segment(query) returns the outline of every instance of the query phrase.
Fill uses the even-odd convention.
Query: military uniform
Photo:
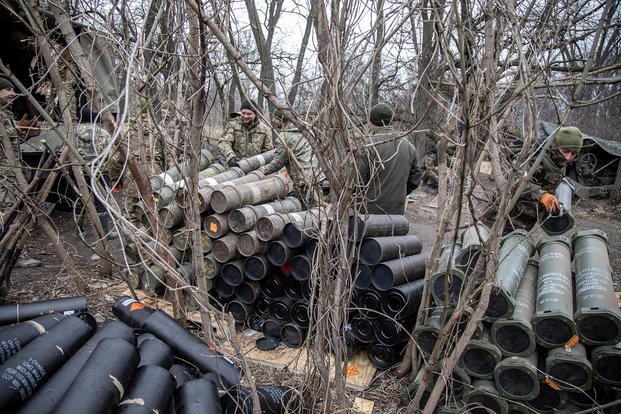
[[[282,128],[278,135],[276,142],[274,156],[272,161],[259,169],[265,174],[271,174],[285,167],[294,184],[300,189],[303,197],[307,189],[306,183],[304,179],[304,174],[312,187],[325,179],[325,175],[319,166],[318,158],[314,154],[312,148],[306,138],[291,123],[286,123]],[[291,160],[292,155],[297,161]]]
[[[20,146],[23,140],[23,136],[17,127],[10,109],[10,105],[4,105],[0,104],[0,187],[0,227],[4,227],[5,215],[8,209],[13,205],[16,200],[15,194],[18,192],[15,170],[21,166],[21,153]],[[5,143],[10,141],[10,147],[6,148]]]
[[[423,171],[421,179],[423,183],[433,189],[438,189],[438,168],[436,164],[436,159],[435,154],[427,154],[423,160]]]
[[[509,221],[505,230],[505,234],[515,229],[522,229],[529,230],[533,228],[537,221],[538,211],[544,208],[538,201],[542,194],[546,193],[553,193],[555,189],[565,176],[566,172],[565,166],[560,166],[553,160],[552,151],[559,151],[556,149],[546,151],[542,161],[536,170],[527,186],[520,196],[514,207],[509,214]],[[524,170],[530,170],[530,166]],[[534,155],[533,160],[538,156]]]
[[[367,140],[368,151],[360,160],[359,166],[361,185],[367,187],[366,196],[366,206],[369,214],[405,214],[405,199],[408,194],[418,187],[421,179],[421,170],[416,150],[413,144],[399,133],[395,132],[391,126],[379,127]]]
[[[228,161],[235,157],[244,158],[260,154],[273,149],[271,129],[257,118],[251,126],[249,127],[240,120],[235,119],[230,122],[227,130],[218,142],[217,147],[220,154]]]

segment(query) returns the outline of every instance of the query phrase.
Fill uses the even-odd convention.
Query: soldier
[[[422,175],[421,180],[423,184],[423,189],[428,192],[433,193],[437,193],[438,185],[438,170],[436,152],[437,149],[433,148],[428,150],[423,160],[423,171]]]
[[[413,144],[401,133],[395,132],[392,126],[394,115],[392,108],[385,103],[375,105],[371,110],[368,124],[371,134],[365,141],[369,151],[361,159],[359,165],[361,184],[367,187],[366,192],[366,206],[368,214],[404,214],[406,196],[418,187],[421,177],[421,171],[416,150]]]
[[[217,147],[223,157],[219,160],[223,165],[227,162],[229,166],[235,165],[240,158],[244,158],[256,155],[271,150],[273,146],[271,135],[271,129],[257,117],[258,111],[256,103],[252,101],[245,101],[241,103],[239,120],[233,119],[228,126],[228,130],[223,135],[219,141]]]
[[[0,78],[0,185],[0,229],[2,234],[8,224],[8,216],[10,207],[14,204],[17,198],[15,194],[19,193],[19,187],[15,170],[21,166],[21,153],[20,146],[23,141],[23,137],[14,121],[13,114],[10,108],[12,102],[16,96],[13,88],[13,84],[6,78]]]
[[[508,233],[516,229],[532,230],[537,221],[538,210],[544,209],[550,214],[556,212],[560,207],[558,199],[552,193],[566,174],[566,166],[572,162],[582,149],[583,139],[581,131],[575,127],[561,127],[553,138],[553,141],[546,151],[540,164],[533,174],[529,184],[525,188],[509,215],[508,221],[503,232]],[[492,224],[498,212],[492,207],[482,220],[488,224]],[[531,157],[532,161],[537,158],[537,152]]]
[[[82,123],[77,124],[76,130],[77,142],[77,150],[86,162],[91,163],[103,150],[111,138],[108,132],[100,126],[95,123],[86,121],[84,118]],[[105,207],[98,198],[93,196],[93,201],[103,229],[109,241],[118,238],[118,232],[114,231],[110,231],[109,214]],[[108,177],[106,170],[97,178],[105,183]],[[87,179],[87,183],[92,192],[90,179]],[[82,221],[78,220],[80,227]]]
[[[318,159],[314,154],[308,141],[289,120],[287,116],[281,111],[276,108],[272,118],[272,124],[278,132],[275,148],[274,159],[269,163],[259,169],[265,174],[271,174],[285,167],[297,190],[297,196],[303,203],[308,199],[310,187],[314,187],[319,195],[319,184],[325,179],[325,175],[319,166]]]

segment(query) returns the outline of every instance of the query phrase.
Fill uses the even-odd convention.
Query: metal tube
[[[303,299],[302,283],[292,277],[288,277],[290,278],[285,278],[285,282],[283,287],[285,295],[290,298],[296,301]]]
[[[33,340],[38,337],[46,333],[61,320],[64,318],[64,315],[57,313],[45,315],[23,322],[4,327],[0,329],[0,363],[4,362],[12,356],[16,354]]]
[[[68,316],[56,324],[47,334],[37,337],[19,352],[8,359],[0,366],[0,409],[4,412],[13,412],[21,405],[65,363],[92,335],[96,329],[96,324],[90,315],[84,314],[84,320],[77,316]],[[87,320],[88,316],[93,320]]]
[[[218,414],[222,413],[222,409],[216,384],[212,381],[208,379],[199,378],[186,382],[175,391],[175,406],[177,414]]]
[[[502,354],[498,347],[491,342],[491,336],[488,329],[485,329],[480,339],[471,339],[466,346],[461,358],[462,364],[467,374],[473,377],[483,379],[493,379],[494,375],[494,368],[502,360]]]
[[[406,235],[404,236],[380,237],[366,238],[362,243],[360,247],[360,261],[365,264],[373,265],[400,257],[418,254],[422,249],[422,242],[416,235]]]
[[[538,210],[538,221],[545,232],[549,235],[562,235],[574,227],[574,218],[571,212],[573,195],[574,189],[564,178],[554,191],[554,194],[558,199],[560,207],[555,213],[549,213],[544,209]]]
[[[515,305],[513,313],[510,318],[503,318],[499,319],[493,324],[491,329],[492,341],[497,344],[504,356],[523,356],[531,354],[535,350],[536,344],[535,337],[531,321],[535,308],[537,278],[538,276],[538,264],[535,260],[530,260],[526,268],[515,298]]]
[[[240,234],[237,243],[237,247],[238,251],[242,256],[247,257],[255,255],[265,254],[267,252],[268,242],[260,240],[257,235],[255,230]]]
[[[228,218],[229,214],[227,213],[214,213],[203,218],[202,225],[203,228],[208,235],[209,236],[214,239],[221,237],[229,232]]]
[[[254,304],[254,309],[256,314],[262,318],[266,319],[271,317],[271,306],[272,300],[264,296],[259,296]]]
[[[282,240],[276,240],[272,241],[268,244],[267,255],[268,260],[275,266],[281,266],[289,262],[296,255],[304,253],[304,249],[301,247],[295,248],[291,248],[285,244]]]
[[[381,317],[381,316],[374,320],[374,330],[375,336],[380,343],[385,345],[394,346],[402,343],[408,339],[407,331],[401,323],[391,318]]]
[[[425,283],[424,279],[419,279],[411,282],[393,287],[384,293],[384,299],[382,304],[382,308],[385,314],[391,317],[401,320],[415,314],[418,310],[421,301],[423,289]]]
[[[436,344],[441,328],[440,324],[443,311],[442,307],[435,307],[430,313],[425,323],[415,328],[413,335],[414,340],[421,352],[427,356],[430,356]]]
[[[593,373],[592,366],[587,357],[586,349],[582,343],[576,343],[571,348],[561,347],[549,350],[548,354],[545,361],[545,368],[546,372],[560,389],[569,391],[586,390],[591,387]]]
[[[393,287],[415,281],[415,280],[424,278],[428,256],[420,254],[416,254],[383,262],[378,264],[373,267],[371,280],[374,287],[381,291],[386,291]]]
[[[272,161],[276,150],[271,150],[266,152],[249,157],[241,159],[237,162],[236,166],[242,170],[246,174],[252,171],[256,170],[262,166],[266,165]]]
[[[375,340],[374,323],[374,317],[370,315],[357,315],[351,319],[351,324],[352,330],[357,339],[362,343],[367,344],[371,343]]]
[[[472,388],[465,392],[463,399],[469,409],[479,408],[480,412],[492,412],[496,414],[508,414],[508,405],[506,400],[500,396],[496,390],[493,382],[488,380],[478,379],[473,381]]]
[[[139,302],[125,296],[117,299],[113,306],[113,314],[129,325],[152,333],[169,346],[177,357],[189,362],[203,372],[213,372],[218,374],[223,385],[237,385],[242,377],[240,369],[224,357],[213,351],[203,342],[181,326],[172,318],[163,311],[146,308]],[[150,315],[144,317],[150,310]]]
[[[272,302],[270,312],[271,310],[271,314],[276,321],[282,324],[290,323],[290,309],[293,304],[295,300],[288,297],[283,297],[276,299]]]
[[[537,353],[536,352],[526,357],[509,357],[504,359],[497,364],[494,370],[494,376],[497,389],[499,394],[510,399],[525,401],[529,401],[536,397],[539,393],[539,384],[537,364]]]
[[[266,276],[274,271],[274,266],[270,263],[265,255],[254,255],[244,259],[244,263],[243,267],[245,276],[250,280],[259,281],[263,280]]]
[[[544,347],[550,348],[562,346],[570,340],[576,333],[576,327],[573,317],[574,312],[573,303],[573,289],[569,240],[563,236],[555,236],[542,239],[538,247],[539,253],[539,275],[537,287],[536,312],[532,322],[538,344]]]
[[[436,304],[456,304],[460,295],[463,284],[465,280],[465,275],[458,265],[458,261],[461,251],[461,242],[457,242],[453,247],[444,245],[439,261],[438,269],[431,276],[429,281],[431,293]]]
[[[469,387],[471,382],[470,378],[466,373],[463,368],[458,365],[453,368],[453,370],[449,377],[445,379],[446,390],[450,390],[451,395],[459,399]],[[441,359],[435,366],[430,375],[430,382],[433,386],[438,379],[445,363],[445,359]]]
[[[296,280],[301,281],[307,281],[310,277],[312,270],[312,259],[305,253],[293,257],[291,260],[292,275]]]
[[[245,322],[252,311],[252,305],[244,303],[238,300],[232,300],[225,305],[224,311],[232,314],[233,318],[237,323],[241,323]]]
[[[264,321],[263,328],[263,334],[267,337],[275,338],[276,339],[280,339],[280,334],[283,324],[271,319],[269,319]]]
[[[367,289],[371,288],[372,284],[372,272],[373,270],[371,266],[364,264],[357,260],[352,266],[352,272],[353,286],[359,289]]]
[[[484,245],[488,242],[490,235],[490,228],[480,222],[475,225],[471,226],[464,231],[461,236],[461,251],[457,261],[466,275],[470,275],[476,266],[481,251]],[[485,266],[483,266],[481,270],[481,275],[485,275]]]
[[[594,348],[591,354],[591,360],[593,369],[594,379],[599,382],[609,385],[617,386],[621,386],[621,369],[618,368],[621,366],[621,341],[615,345],[607,345]]]
[[[193,377],[188,369],[185,365],[181,364],[173,364],[169,370],[174,379],[176,384],[176,388],[178,388],[185,383],[193,379]]]
[[[131,343],[135,343],[135,337],[132,329],[123,323],[114,320],[107,323],[100,329],[83,345],[75,353],[69,360],[62,365],[50,379],[46,381],[32,397],[28,399],[24,405],[20,409],[19,413],[24,414],[46,414],[52,412],[62,397],[67,391],[97,345],[102,340],[106,338],[119,338],[127,341]]]
[[[307,215],[319,215],[319,209],[311,209],[311,210],[289,213],[278,213],[259,218],[256,224],[255,229],[260,240],[268,241],[277,239],[281,236],[285,225],[292,222],[303,222]]]
[[[379,343],[372,343],[367,349],[368,357],[371,363],[378,369],[385,370],[393,366],[398,362],[399,362],[404,351],[404,343],[398,346],[391,345],[391,346]]]
[[[556,412],[556,409],[559,408],[564,401],[564,394],[552,388],[545,382],[540,382],[539,387],[539,393],[531,400],[526,402],[528,406],[540,413],[549,413]]]
[[[167,370],[171,367],[174,361],[174,356],[170,347],[160,340],[156,338],[148,339],[139,344],[138,351],[140,358],[139,367],[150,365],[156,365]]]
[[[207,279],[212,279],[219,275],[221,270],[221,263],[214,259],[212,252],[208,254],[203,256],[203,259],[205,271],[205,275]]]
[[[57,312],[62,313],[66,315],[70,315],[87,309],[87,299],[82,295],[77,297],[71,297],[47,300],[35,302],[26,303],[8,304],[0,305],[0,326],[26,321],[40,316]]]
[[[284,276],[279,273],[275,273],[263,279],[262,287],[263,291],[263,295],[271,299],[276,299],[280,297],[284,294]]]
[[[106,338],[99,342],[73,382],[54,410],[55,413],[109,413],[117,406],[133,378],[139,363],[139,356],[133,344],[119,338]]]
[[[218,262],[223,263],[227,262],[235,258],[241,257],[237,249],[237,242],[239,235],[234,233],[230,233],[218,239],[213,241],[212,248],[212,255]]]
[[[184,214],[184,210],[178,205],[174,202],[173,202],[161,208],[158,212],[160,223],[165,229],[171,229],[183,222]]]
[[[177,166],[170,169],[156,176],[152,176],[149,180],[153,191],[156,191],[164,185],[173,183],[180,180],[189,173],[190,163],[190,159],[186,159]],[[214,159],[213,155],[206,149],[202,149],[200,153],[199,166],[199,170],[205,169],[209,164],[213,163]]]
[[[290,322],[282,327],[280,335],[281,339],[286,346],[292,348],[297,348],[301,347],[305,340],[308,330],[306,327],[302,327],[298,325],[294,322]]]
[[[291,306],[290,313],[290,319],[299,326],[304,327],[308,327],[310,321],[308,301],[303,299],[297,301]]]
[[[593,230],[577,231],[572,240],[574,251],[575,268],[576,310],[574,318],[581,341],[590,346],[613,344],[621,341],[621,313],[614,289],[608,252],[608,240],[606,235],[602,230]]]
[[[261,292],[261,285],[257,282],[249,281],[245,281],[235,288],[235,292],[236,296],[240,302],[249,305],[255,302]]]
[[[275,414],[281,414],[299,412],[301,408],[296,398],[295,390],[291,387],[281,386],[279,387],[269,386],[263,387],[256,387],[259,404],[256,412]],[[250,389],[237,387],[223,403],[225,414],[254,414],[254,404],[252,396],[252,392]]]
[[[176,383],[174,377],[168,370],[156,365],[145,365],[139,367],[127,391],[124,395],[115,412],[119,414],[136,414],[159,413],[165,413],[171,403],[176,387]]]
[[[284,198],[291,190],[292,185],[290,181],[281,176],[277,176],[252,183],[233,186],[227,186],[217,190],[212,193],[210,203],[212,208],[215,212],[222,213],[250,204],[255,204],[279,198]]]
[[[353,216],[349,217],[348,236],[351,241],[360,241],[366,237],[377,237],[398,236],[408,234],[410,224],[407,218],[402,215],[380,215],[370,214],[366,216]]]
[[[516,230],[505,236],[499,254],[498,268],[495,274],[494,284],[485,315],[488,320],[494,320],[507,317],[511,315],[515,307],[515,297],[527,264],[535,249],[535,242],[526,230]]]
[[[213,287],[219,296],[223,298],[229,298],[234,296],[235,290],[235,286],[231,285],[222,277],[216,277],[213,281]]]
[[[277,213],[287,213],[298,212],[302,210],[301,202],[294,197],[285,197],[284,199],[258,205],[245,206],[231,211],[229,217],[229,226],[235,233],[242,233],[253,229],[259,219]]]
[[[221,272],[221,276],[229,285],[234,286],[239,286],[243,282],[244,278],[244,269],[243,271],[244,259],[236,259],[222,264]]]
[[[234,186],[256,182],[261,180],[264,178],[264,174],[259,171],[254,171],[246,175],[226,181],[215,184],[206,185],[206,186],[199,189],[198,194],[198,208],[201,213],[211,211],[211,198],[214,192],[220,189],[230,186]]]
[[[151,265],[146,268],[144,272],[141,273],[142,279],[141,277],[140,284],[141,288],[146,295],[150,296],[155,297],[163,295],[166,288],[164,284],[165,277],[164,272],[162,268],[156,265]]]
[[[318,217],[310,214],[305,216],[304,221],[300,222],[294,222],[288,223],[284,226],[282,235],[280,240],[284,241],[287,246],[291,248],[295,248],[303,246],[315,237],[319,229],[320,223]]]

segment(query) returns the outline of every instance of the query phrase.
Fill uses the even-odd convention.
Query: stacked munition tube
[[[178,167],[151,178],[158,216],[166,234],[155,241],[141,203],[134,210],[141,215],[142,227],[138,236],[150,239],[146,244],[146,252],[139,252],[135,245],[129,243],[124,250],[132,269],[126,279],[133,288],[141,288],[148,296],[160,296],[166,292],[165,270],[150,259],[163,244],[174,260],[174,266],[190,286],[198,286],[200,282],[209,289],[213,288],[215,278],[220,272],[221,262],[241,257],[236,247],[237,239],[234,234],[250,231],[257,219],[269,214],[302,210],[298,201],[282,200],[290,190],[290,183],[280,176],[267,179],[256,169],[273,159],[273,151],[239,161],[239,165],[227,169],[214,161],[214,157],[206,150],[202,150],[198,180],[199,196],[197,200],[192,200],[188,191],[189,162],[184,162]],[[188,262],[191,261],[191,229],[184,226],[186,209],[195,204],[201,213],[201,253],[204,257],[205,281],[198,281]],[[235,233],[228,226],[229,211],[214,213],[211,200],[213,193],[232,192],[236,197],[233,203],[241,203],[251,214],[244,210],[242,217],[248,217],[248,229]],[[198,306],[194,299],[195,288],[187,288],[184,292],[186,303],[191,309]],[[243,253],[261,254],[261,246],[259,242],[253,251],[249,246]],[[252,235],[243,235],[244,247],[253,243]]]
[[[620,412],[618,388],[621,384],[621,313],[614,291],[608,252],[608,238],[602,230],[580,230],[570,239],[560,235],[543,237],[537,244],[527,232],[517,230],[504,237],[498,256],[498,264],[487,309],[481,328],[467,344],[441,398],[438,412],[458,412],[531,413],[574,412],[606,405],[613,406],[599,412]],[[443,247],[438,267],[429,280],[434,307],[428,310],[426,321],[412,331],[412,335],[418,350],[427,357],[431,355],[451,315],[462,286],[472,277],[479,277],[473,271],[489,234],[488,229],[479,224],[466,230],[455,245]],[[370,318],[357,316],[352,321],[352,326],[365,344],[372,341]],[[413,381],[403,395],[404,404],[408,403],[421,382]],[[465,403],[464,407],[455,407],[455,397]],[[365,271],[358,271],[358,277],[365,277]],[[464,328],[458,323],[456,335]]]
[[[14,312],[13,319],[19,316],[19,323],[0,325],[2,346],[13,351],[0,364],[0,412],[15,412],[25,414],[70,413],[130,413],[161,412],[194,413],[253,412],[252,391],[240,386],[241,371],[237,365],[208,346],[162,311],[148,308],[143,304],[129,297],[120,297],[115,301],[112,311],[120,320],[109,321],[98,329],[94,317],[84,310],[65,315],[56,311],[68,311],[83,301],[69,298],[24,304],[4,305],[3,310]],[[257,391],[261,411],[279,414],[299,406],[296,391],[289,387],[271,386],[258,386]],[[47,305],[51,313],[41,316],[37,315]],[[24,313],[18,312],[23,305]]]
[[[403,355],[416,314],[421,301],[427,257],[421,254],[422,246],[420,239],[414,235],[409,235],[409,221],[402,215],[369,215],[350,218],[348,238],[355,246],[355,258],[351,273],[354,296],[350,314],[350,322],[352,335],[361,348],[365,349],[370,360],[378,369],[386,369],[398,362]]]

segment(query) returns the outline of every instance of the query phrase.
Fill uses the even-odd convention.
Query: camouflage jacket
[[[366,188],[366,200],[367,212],[371,214],[405,214],[405,199],[408,194],[418,187],[422,174],[416,149],[412,143],[402,133],[394,132],[393,127],[381,127],[365,140],[368,147],[366,152],[359,161],[360,185]]]
[[[85,124],[77,124],[76,130],[77,146],[78,151],[85,161],[92,161],[95,157],[101,153],[110,140],[111,138],[108,132],[104,129],[96,124],[89,123]]]
[[[325,176],[319,165],[318,159],[306,138],[292,125],[287,122],[279,132],[275,145],[275,151],[273,160],[259,169],[264,173],[269,174],[273,173],[285,166],[289,175],[294,183],[299,186],[305,186],[306,182],[303,178],[305,174],[310,185],[323,181]]]
[[[257,119],[251,128],[248,127],[240,121],[236,120],[230,122],[227,130],[220,139],[217,145],[217,149],[227,161],[234,157],[245,158],[269,151],[273,149],[272,136],[270,127]]]
[[[17,185],[16,173],[16,169],[21,163],[21,156],[20,145],[23,139],[23,136],[16,126],[10,106],[0,104],[0,228],[4,223],[4,208],[13,204],[15,200],[14,193],[14,189],[10,189],[13,185]],[[4,147],[6,142],[9,146],[9,148]]]
[[[3,136],[5,133],[12,145],[12,153],[16,160],[21,160],[21,153],[20,146],[23,140],[23,136],[19,130],[13,117],[13,114],[10,109],[10,105],[2,105],[0,108],[0,126]],[[10,158],[5,150],[4,145],[0,140],[0,164],[2,167],[6,167],[9,159]],[[13,166],[9,168],[15,168]]]
[[[556,188],[566,174],[566,170],[565,166],[560,166],[555,163],[550,154],[549,149],[544,156],[540,164],[533,174],[527,186],[521,194],[510,214],[510,219],[513,223],[513,228],[521,228],[529,230],[533,227],[537,220],[538,210],[544,207],[539,205],[538,200],[544,192],[553,193]],[[530,170],[530,165],[526,165],[525,171]],[[537,156],[536,153],[532,158],[533,162]]]

